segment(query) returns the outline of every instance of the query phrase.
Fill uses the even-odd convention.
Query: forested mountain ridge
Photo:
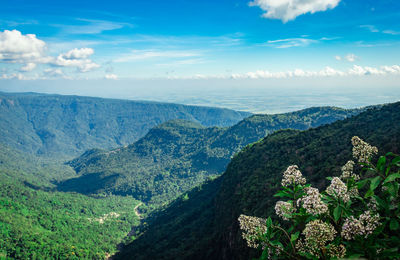
[[[390,151],[400,153],[400,103],[394,103],[378,108],[373,108],[354,117],[305,131],[287,130],[282,130],[267,136],[261,141],[247,147],[233,158],[226,171],[222,176],[201,186],[192,190],[186,198],[181,198],[172,203],[169,208],[155,214],[147,220],[148,225],[144,233],[117,255],[117,259],[146,259],[150,257],[158,259],[249,259],[258,255],[256,251],[247,247],[241,236],[237,218],[242,214],[263,217],[267,217],[273,213],[275,203],[278,199],[273,197],[279,186],[282,174],[286,167],[293,164],[298,164],[308,182],[320,188],[325,187],[327,183],[326,176],[338,176],[342,165],[351,158],[351,137],[356,135],[378,147],[380,155]]]
[[[18,150],[42,156],[55,158],[77,156],[88,149],[97,148],[109,149],[132,143],[145,135],[150,128],[172,119],[184,119],[200,123],[206,126],[231,126],[251,114],[249,113],[217,108],[181,105],[177,104],[109,99],[75,96],[52,95],[32,93],[8,93],[0,92],[0,143],[6,144],[10,147]]]
[[[124,195],[131,195],[135,198],[144,202],[157,205],[164,204],[189,189],[199,184],[210,177],[214,177],[224,171],[232,156],[246,145],[256,141],[275,130],[287,128],[305,129],[336,121],[359,113],[363,109],[355,109],[349,110],[332,107],[322,107],[318,108],[311,108],[289,113],[272,115],[254,115],[243,120],[234,126],[226,128],[210,127],[204,127],[198,124],[182,120],[169,121],[150,130],[147,135],[132,145],[107,151],[97,149],[88,151],[69,163],[81,176],[77,178],[67,180],[59,184],[59,189],[65,191],[74,191],[87,194],[103,192]]]

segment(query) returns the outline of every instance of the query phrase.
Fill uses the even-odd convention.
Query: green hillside
[[[73,193],[68,193],[52,191],[54,186],[52,182],[71,177],[76,173],[69,167],[35,157],[12,149],[0,144],[0,259],[7,257],[11,259],[103,259],[117,250],[116,245],[122,242],[133,226],[139,225],[139,219],[134,210],[139,202],[130,197],[112,196],[89,196]]]
[[[254,115],[229,128],[204,127],[199,124],[181,120],[170,121],[151,129],[147,135],[132,145],[107,151],[97,149],[88,151],[69,163],[80,176],[60,183],[59,189],[65,191],[73,191],[86,194],[101,193],[110,193],[122,195],[131,195],[135,198],[148,204],[159,205],[165,204],[179,195],[209,178],[214,178],[225,170],[232,156],[246,145],[253,142],[278,129],[293,128],[301,130],[336,121],[360,113],[360,109],[348,110],[331,107],[324,107],[320,108],[312,108],[290,113],[274,115]]]
[[[400,153],[400,103],[386,105],[381,108],[374,108],[348,119],[305,131],[286,130],[277,132],[268,136],[261,141],[247,147],[233,158],[226,171],[222,176],[199,187],[194,189],[185,196],[172,203],[169,207],[153,215],[147,220],[148,224],[139,238],[130,244],[118,255],[117,259],[248,259],[260,254],[247,247],[241,236],[237,219],[242,214],[263,217],[269,216],[273,211],[277,198],[272,197],[279,187],[282,173],[289,165],[297,164],[309,182],[319,188],[327,186],[326,176],[340,176],[340,168],[351,156],[351,137],[355,135],[378,147],[381,155],[389,151]]]
[[[17,94],[0,92],[0,142],[21,151],[42,156],[55,158],[76,156],[89,149],[96,148],[110,149],[116,147],[130,144],[142,137],[154,126],[173,119],[183,119],[200,123],[206,126],[230,126],[250,115],[249,113],[232,111],[233,110],[205,107],[191,106],[163,103],[120,100],[73,96],[51,95],[28,93]]]

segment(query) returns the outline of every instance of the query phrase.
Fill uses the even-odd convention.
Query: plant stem
[[[282,228],[278,226],[273,226],[275,227],[282,231],[287,237],[293,249],[293,252],[297,253],[296,252],[295,245],[294,247],[292,240],[291,242],[291,238],[287,232]]]

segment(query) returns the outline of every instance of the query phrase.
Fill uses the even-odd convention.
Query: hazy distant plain
[[[337,82],[331,79],[323,79],[311,82],[298,80],[294,81],[289,81],[284,85],[280,82],[248,81],[232,81],[224,80],[218,81],[196,80],[192,81],[154,80],[121,80],[104,82],[99,80],[65,81],[1,81],[0,86],[0,91],[13,92],[34,92],[54,94],[89,96],[123,99],[153,101],[226,108],[255,113],[280,113],[292,111],[314,106],[336,106],[344,108],[353,108],[400,101],[400,85],[396,84],[400,81],[400,77],[393,78],[391,85],[385,85],[371,77],[360,84],[347,87],[345,83],[352,84],[354,80],[343,78],[341,82]]]

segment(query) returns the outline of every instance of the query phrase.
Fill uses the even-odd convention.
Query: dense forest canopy
[[[251,199],[260,189],[265,190],[265,186],[259,187],[265,180],[273,178],[284,162],[288,151],[311,140],[314,149],[328,149],[338,141],[333,137],[351,122],[369,121],[356,116],[367,109],[344,109],[333,107],[316,107],[289,113],[270,115],[253,115],[229,110],[147,102],[138,102],[81,97],[34,94],[12,94],[0,93],[0,179],[1,183],[0,196],[0,256],[25,259],[39,257],[64,259],[79,258],[98,259],[114,254],[124,241],[129,244],[120,255],[128,258],[139,257],[133,252],[140,252],[142,258],[182,258],[223,257],[231,255],[233,250],[242,250],[239,255],[247,256],[250,251],[244,247],[232,219],[241,210],[263,216],[271,200],[264,198]],[[261,178],[254,173],[262,173],[256,161],[248,162],[249,158],[263,158],[257,147],[267,147],[277,161],[272,161],[267,174]],[[237,181],[235,172],[244,167],[247,171],[245,181]],[[320,168],[319,160],[316,165],[305,165],[307,172]],[[235,239],[223,237],[228,227]],[[381,112],[377,109],[367,111],[379,118]],[[311,178],[315,182],[319,182],[322,174]],[[219,247],[210,246],[210,241],[216,240]],[[380,136],[381,126],[377,125],[376,135]],[[148,243],[152,240],[160,242],[155,246]],[[300,149],[295,154],[303,152],[307,159],[308,153]],[[65,161],[80,153],[84,154],[71,160]],[[227,247],[226,243],[235,244],[234,248]],[[322,145],[314,140],[326,140]],[[274,187],[268,187],[268,192],[272,192]],[[339,120],[343,122],[328,125]],[[324,163],[329,166],[333,160]],[[366,132],[371,128],[363,127]]]
[[[85,194],[102,193],[110,193],[122,195],[131,195],[137,199],[153,206],[164,205],[184,192],[210,178],[214,178],[225,170],[232,156],[245,146],[277,130],[289,128],[302,130],[343,119],[358,114],[363,109],[343,109],[332,107],[316,107],[290,113],[271,115],[253,115],[243,120],[231,127],[224,128],[214,127],[205,127],[197,123],[183,120],[172,120],[151,129],[146,136],[131,145],[107,151],[97,149],[88,151],[81,156],[68,163],[81,175],[77,178],[69,179],[59,184],[59,190],[80,192]]]
[[[377,146],[381,155],[390,151],[400,153],[400,103],[386,105],[381,108],[374,108],[348,119],[305,131],[283,130],[267,136],[261,141],[246,147],[233,158],[226,171],[221,177],[204,184],[188,193],[186,199],[182,197],[171,204],[169,208],[152,215],[148,220],[148,225],[141,236],[130,244],[118,255],[120,259],[126,258],[135,259],[145,259],[149,257],[164,259],[247,259],[260,255],[253,249],[248,248],[242,237],[237,220],[240,214],[264,217],[272,215],[277,198],[273,197],[279,187],[282,173],[289,165],[298,164],[307,180],[319,188],[327,186],[326,176],[340,176],[340,168],[351,156],[351,137],[356,135]]]
[[[32,93],[6,93],[0,92],[0,143],[6,144],[10,147],[45,157],[58,158],[71,158],[71,156],[77,156],[88,149],[97,148],[108,149],[130,144],[144,136],[148,130],[157,125],[172,119],[183,119],[200,123],[206,126],[230,126],[250,115],[249,113],[217,108],[181,105],[177,104],[137,101],[95,98],[91,97],[51,95]]]

